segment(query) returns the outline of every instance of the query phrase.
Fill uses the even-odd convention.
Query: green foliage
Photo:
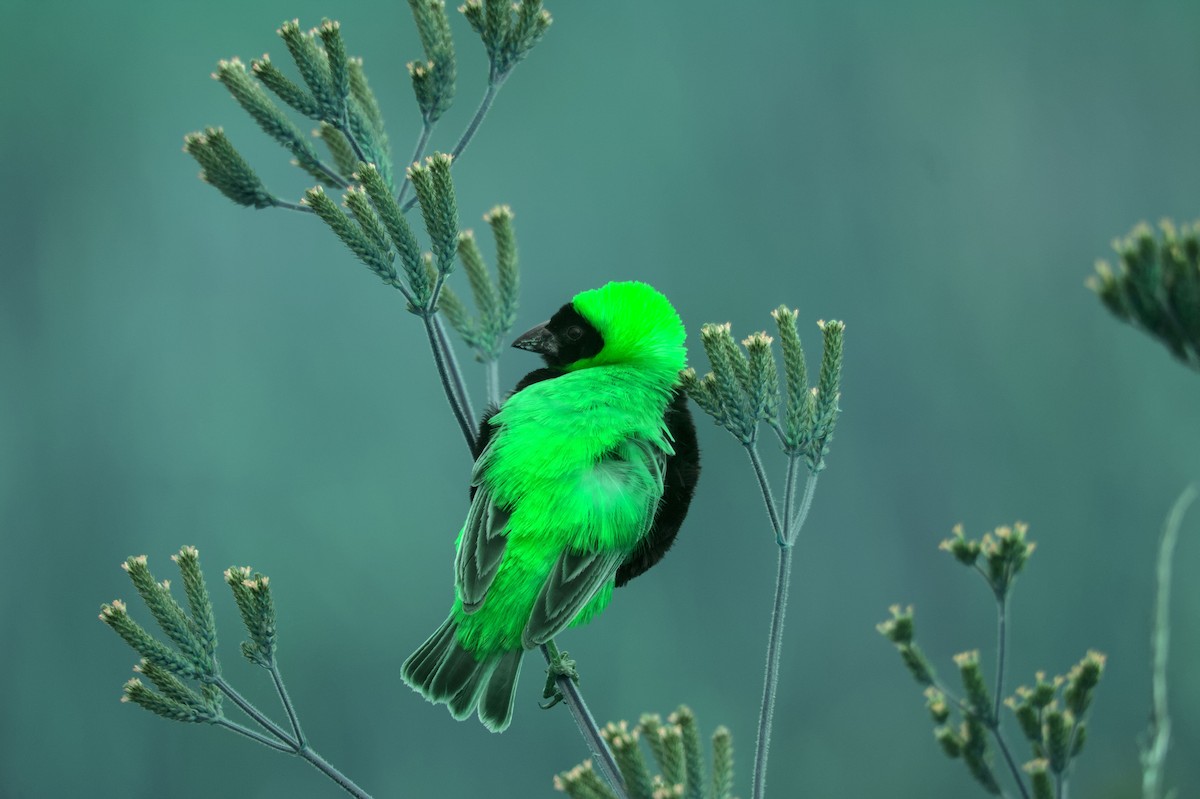
[[[551,14],[542,8],[541,0],[519,0],[510,4],[509,0],[469,0],[459,9],[483,42],[488,55],[491,69],[490,82],[500,84],[545,34],[552,22]]]
[[[1105,261],[1097,261],[1095,274],[1089,278],[1088,285],[1115,316],[1142,329],[1165,345],[1175,357],[1194,369],[1200,370],[1200,222],[1177,229],[1168,219],[1160,223],[1161,239],[1157,241],[1150,226],[1142,222],[1127,236],[1114,242],[1113,246],[1119,256],[1116,270]]]
[[[220,128],[208,128],[203,132],[192,133],[184,137],[184,151],[193,157],[201,166],[200,178],[237,204],[257,208],[264,208],[279,205],[279,200],[270,193],[250,166],[231,144]]]
[[[497,206],[482,217],[491,228],[495,244],[497,265],[495,278],[490,274],[473,232],[468,229],[459,233],[457,253],[468,279],[476,314],[472,316],[463,302],[451,288],[445,286],[438,305],[449,323],[476,354],[477,360],[484,363],[494,362],[504,349],[516,319],[519,280],[516,241],[512,222],[514,215],[509,206]]]
[[[1019,522],[1011,526],[1002,526],[978,540],[967,539],[960,524],[939,546],[962,565],[977,572],[990,588],[998,608],[998,645],[995,684],[990,688],[984,676],[978,649],[954,656],[963,687],[963,698],[959,698],[939,681],[928,661],[915,645],[915,628],[912,608],[891,607],[891,618],[876,626],[879,632],[896,646],[906,667],[917,682],[925,687],[924,693],[934,724],[934,735],[945,754],[952,759],[961,758],[971,774],[986,792],[998,796],[1002,791],[994,770],[990,739],[994,741],[1023,797],[1064,799],[1070,767],[1086,740],[1085,717],[1104,669],[1105,657],[1092,650],[1065,675],[1048,680],[1040,671],[1032,687],[1022,686],[1002,703],[1011,710],[1033,756],[1023,767],[1029,786],[1016,763],[1002,731],[1000,711],[1006,653],[1007,601],[1012,585],[1036,546],[1026,539],[1027,526]],[[962,720],[957,727],[949,723],[954,714]]]
[[[784,365],[784,380],[782,390],[771,344],[774,339],[765,332],[757,332],[743,340],[741,349],[735,341],[729,323],[703,325],[700,338],[713,370],[699,379],[694,370],[688,370],[683,377],[683,387],[705,412],[748,448],[755,444],[760,423],[766,422],[775,432],[784,451],[791,457],[802,456],[811,474],[822,470],[839,412],[844,323],[836,321],[818,323],[823,335],[823,354],[817,386],[809,390],[803,349],[796,328],[797,313],[782,305],[772,313],[779,329]]]
[[[425,62],[412,61],[406,65],[412,79],[414,93],[426,124],[434,124],[451,105],[455,92],[456,70],[454,46],[443,0],[408,0],[425,54]]]
[[[732,737],[727,727],[719,726],[712,735],[712,780],[708,780],[696,719],[690,708],[683,704],[664,723],[657,714],[645,714],[632,729],[627,722],[610,723],[603,728],[602,734],[611,747],[621,772],[626,794],[630,799],[731,799],[733,780],[733,756]],[[598,776],[589,760],[554,777],[554,788],[574,799],[615,799],[616,795]],[[652,775],[640,744],[644,740],[659,771]]]
[[[249,637],[240,647],[246,659],[268,671],[291,724],[290,733],[269,719],[224,679],[216,656],[217,636],[213,610],[195,547],[185,546],[172,559],[182,572],[187,610],[172,596],[169,580],[157,582],[149,570],[146,555],[128,557],[122,566],[170,644],[157,639],[129,616],[126,604],[118,599],[103,605],[99,617],[142,657],[133,669],[138,675],[125,682],[121,701],[137,705],[168,720],[218,725],[275,750],[303,757],[356,798],[369,799],[368,795],[320,756],[307,743],[276,663],[276,615],[268,577],[247,567],[231,567],[224,572],[224,580],[231,590]],[[223,709],[222,697],[229,698],[262,732],[228,718]]]

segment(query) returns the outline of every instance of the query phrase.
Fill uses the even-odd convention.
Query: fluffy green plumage
[[[456,717],[466,717],[477,705],[480,717],[490,729],[503,729],[508,724],[521,652],[548,640],[568,625],[586,622],[610,601],[616,570],[648,532],[663,491],[663,464],[673,452],[663,415],[686,359],[684,325],[663,295],[644,283],[620,282],[582,293],[572,299],[573,308],[602,335],[603,347],[594,355],[566,365],[564,374],[532,384],[509,397],[492,419],[494,434],[476,462],[472,479],[477,491],[457,544],[455,601],[446,623],[404,664],[404,678],[431,701],[447,703]]]

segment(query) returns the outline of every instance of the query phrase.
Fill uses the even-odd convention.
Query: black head
[[[548,366],[563,368],[582,359],[593,357],[600,352],[604,344],[600,332],[578,312],[569,302],[562,306],[549,321],[524,333],[513,343],[513,347],[541,354]]]

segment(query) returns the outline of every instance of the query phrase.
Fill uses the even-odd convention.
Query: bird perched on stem
[[[700,468],[694,425],[679,383],[686,360],[684,325],[669,301],[655,289],[641,282],[614,282],[577,295],[548,321],[523,334],[512,346],[540,354],[547,365],[526,374],[500,408],[491,410],[481,424],[471,485],[471,506],[457,542],[454,603],[446,621],[403,663],[402,678],[431,702],[446,704],[455,718],[464,719],[475,711],[488,730],[503,731],[510,722],[523,652],[548,642],[566,627],[585,623],[609,604],[613,590],[655,565],[670,547],[687,512]]]

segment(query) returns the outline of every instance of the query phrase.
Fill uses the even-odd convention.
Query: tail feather
[[[507,728],[511,720],[516,690],[524,650],[515,650],[499,655],[487,682],[486,688],[478,699],[478,714],[481,721],[490,731],[499,732]]]
[[[511,720],[516,680],[519,673],[522,650],[502,653],[481,660],[460,645],[457,639],[457,625],[451,616],[402,665],[402,679],[431,702],[446,705],[455,719],[463,720],[478,708],[479,717],[488,729],[497,732],[503,731]]]
[[[432,702],[437,700],[429,693],[429,686],[450,649],[450,644],[454,643],[456,629],[452,618],[448,618],[402,665],[402,677],[412,687]]]

